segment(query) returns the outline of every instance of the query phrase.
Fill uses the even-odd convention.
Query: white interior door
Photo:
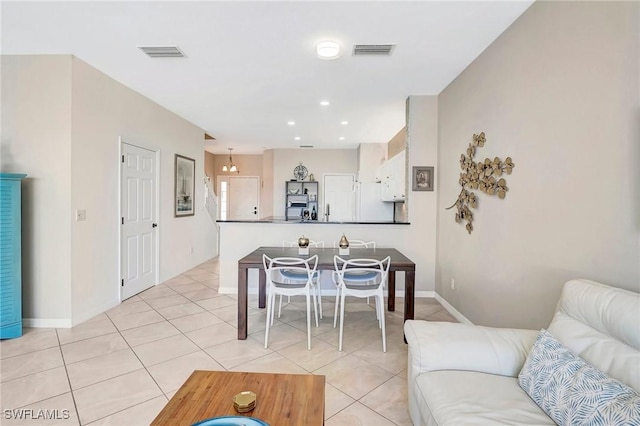
[[[121,185],[121,282],[121,300],[126,299],[156,284],[157,280],[157,270],[156,266],[157,252],[157,160],[155,152],[122,142]]]
[[[229,177],[227,181],[228,217],[229,220],[242,220],[249,221],[258,220],[260,216],[259,211],[259,177],[251,176],[244,176],[240,177]]]
[[[329,212],[328,221],[355,221],[355,191],[354,187],[355,181],[355,175],[339,175],[325,174],[323,177],[323,211],[326,216],[328,206]]]

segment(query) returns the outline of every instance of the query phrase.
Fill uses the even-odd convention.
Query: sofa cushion
[[[640,393],[640,294],[586,280],[573,280],[566,283],[554,317],[547,329],[558,341],[572,352],[599,369],[609,376],[623,382]]]
[[[578,424],[582,425],[621,424],[640,424],[640,395],[622,383],[609,377],[595,367],[588,364],[561,344],[547,330],[541,330],[519,376],[519,384],[540,407],[559,425]]]
[[[553,421],[539,408],[519,386],[517,378],[469,371],[440,370],[421,374],[416,379],[415,385],[421,416],[426,424],[443,426],[513,424],[516,420],[518,425],[556,425]]]

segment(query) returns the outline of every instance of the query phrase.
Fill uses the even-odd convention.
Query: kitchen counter
[[[287,225],[294,224],[328,225],[344,224],[347,225],[410,225],[409,222],[379,221],[358,222],[354,221],[341,221],[343,222],[335,221],[314,221],[292,220],[287,221],[283,218],[275,217],[268,217],[254,221],[244,220],[217,220],[216,223],[254,223],[287,224]]]

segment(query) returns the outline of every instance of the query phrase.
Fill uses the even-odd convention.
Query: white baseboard
[[[31,328],[70,328],[88,320],[116,306],[120,303],[117,299],[85,311],[73,317],[73,319],[52,319],[30,318],[23,318],[23,326]]]
[[[50,319],[28,318],[23,318],[23,327],[34,328],[72,328],[72,323],[71,319]]]
[[[119,299],[115,299],[108,302],[101,304],[100,306],[85,310],[78,314],[73,316],[72,321],[72,327],[86,321],[98,315],[103,313],[121,303]]]
[[[473,325],[473,323],[458,311],[450,304],[443,298],[438,294],[434,292],[435,296],[434,296],[437,301],[455,318],[461,323],[467,324],[469,325]]]

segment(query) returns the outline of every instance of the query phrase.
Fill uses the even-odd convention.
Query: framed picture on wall
[[[434,166],[414,166],[412,170],[412,191],[433,191],[434,187]]]
[[[174,182],[174,209],[175,217],[194,216],[195,173],[195,160],[181,155],[175,154]]]

